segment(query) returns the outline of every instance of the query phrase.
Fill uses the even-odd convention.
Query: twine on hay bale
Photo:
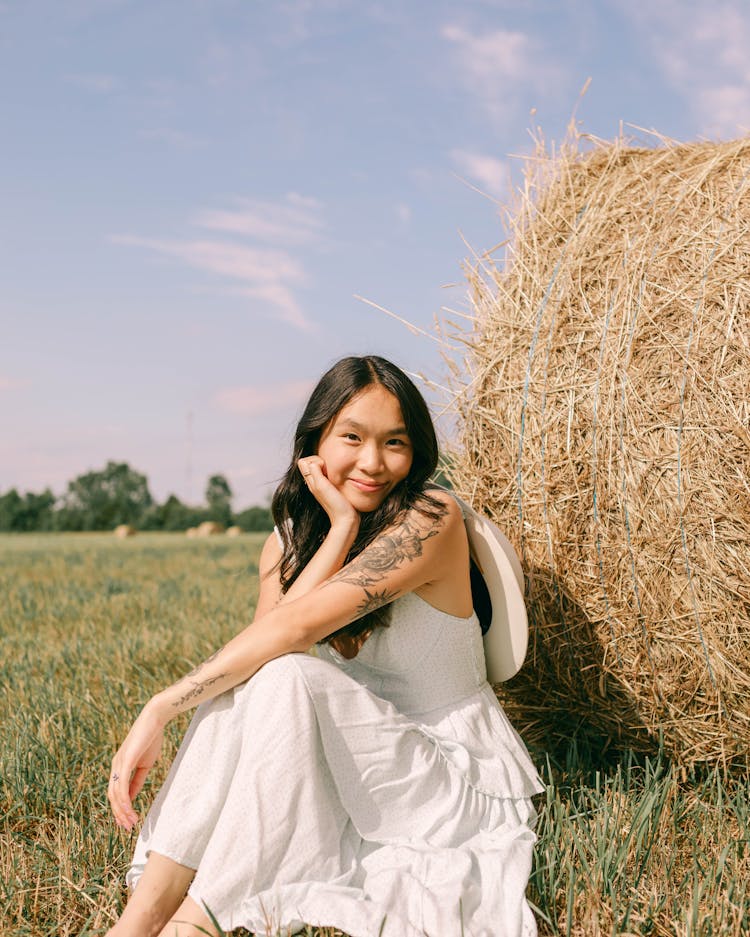
[[[504,703],[529,738],[548,742],[582,725],[621,744],[647,751],[661,735],[668,754],[685,765],[715,759],[746,762],[750,737],[750,140],[682,145],[659,138],[656,149],[596,141],[587,149],[573,138],[554,157],[541,150],[527,166],[525,185],[506,214],[509,237],[502,262],[483,257],[468,273],[474,314],[469,328],[453,325],[454,334],[466,347],[464,362],[452,362],[463,445],[450,472],[456,489],[501,524],[520,553],[527,578],[531,648],[521,673],[501,690]]]

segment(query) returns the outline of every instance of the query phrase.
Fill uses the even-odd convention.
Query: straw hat
[[[528,642],[528,624],[524,598],[524,577],[520,561],[510,541],[492,521],[479,514],[464,501],[451,492],[461,508],[468,537],[471,556],[487,589],[491,610],[489,626],[483,637],[488,679],[489,683],[498,683],[509,679],[517,673],[524,661]]]

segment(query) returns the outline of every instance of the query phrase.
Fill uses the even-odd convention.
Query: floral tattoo
[[[203,691],[218,681],[227,676],[226,672],[201,681],[190,681],[192,687],[184,693],[177,701],[172,704],[175,708],[179,707],[192,700],[202,695]]]
[[[186,674],[186,678],[192,677],[198,674],[203,668],[207,664],[211,662],[220,654],[223,649],[223,647],[215,651],[207,658],[194,667],[190,672]]]
[[[435,524],[428,529],[419,526],[409,513],[393,532],[379,537],[345,567],[329,579],[329,583],[342,582],[363,588],[363,600],[358,609],[358,617],[362,616],[391,602],[399,593],[387,589],[375,590],[370,588],[386,578],[391,571],[423,555],[423,543],[438,534],[448,509],[443,507]]]
[[[183,679],[190,683],[190,689],[186,690],[178,700],[172,704],[174,708],[178,708],[191,700],[196,698],[202,695],[203,691],[227,675],[226,672],[202,681],[192,680],[191,678],[197,676],[203,669],[208,664],[215,660],[224,648],[222,647],[217,650],[208,657],[193,668]]]

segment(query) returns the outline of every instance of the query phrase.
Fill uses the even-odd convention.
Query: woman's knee
[[[263,683],[272,686],[287,687],[291,684],[307,685],[307,679],[314,676],[322,669],[330,669],[331,665],[309,654],[296,652],[282,655],[268,662],[261,667],[252,678],[250,682],[257,684]]]

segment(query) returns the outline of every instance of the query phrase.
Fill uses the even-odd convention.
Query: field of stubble
[[[93,937],[104,933],[123,905],[122,876],[136,837],[117,830],[109,818],[105,789],[110,757],[141,702],[219,646],[251,618],[257,592],[257,560],[263,535],[197,541],[173,534],[140,535],[124,542],[104,534],[0,535],[0,934],[24,937]],[[750,779],[723,779],[716,770],[685,778],[667,764],[625,757],[600,765],[592,752],[581,753],[572,739],[567,757],[552,761],[541,752],[534,753],[549,788],[539,799],[539,840],[529,891],[542,935],[656,935],[715,937],[750,934]],[[185,716],[170,727],[167,752],[140,801],[142,810],[150,800],[187,722]],[[310,929],[307,937],[332,937],[332,933]]]

